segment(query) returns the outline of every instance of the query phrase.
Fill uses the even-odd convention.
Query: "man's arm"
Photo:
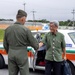
[[[64,34],[62,37],[62,41],[61,45],[63,53],[63,59],[66,60],[66,48],[65,50],[66,45],[64,37]]]
[[[63,48],[63,59],[66,60],[66,50],[67,49]]]
[[[29,42],[30,47],[31,45],[36,51],[39,47],[39,44],[37,40],[35,39],[30,30],[28,30],[27,33],[28,40]]]
[[[9,44],[7,42],[6,31],[4,35],[3,45],[7,53],[8,53],[9,48]]]
[[[47,41],[47,33],[43,38],[41,42],[39,44],[39,48],[43,46],[44,45],[46,45]]]

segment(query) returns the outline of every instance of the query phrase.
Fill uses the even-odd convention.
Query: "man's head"
[[[56,32],[58,28],[59,24],[59,22],[55,20],[54,21],[50,21],[50,31],[52,32]]]
[[[24,25],[24,24],[26,21],[27,13],[26,12],[22,10],[18,10],[16,17],[17,21]]]

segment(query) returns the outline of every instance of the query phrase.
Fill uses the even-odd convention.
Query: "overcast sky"
[[[33,19],[33,13],[32,12],[33,10],[36,11],[35,14],[35,19],[46,19],[50,21],[51,20],[68,20],[68,19],[72,20],[73,18],[73,14],[70,12],[74,11],[72,10],[75,9],[75,0],[0,0],[0,18],[9,19],[14,19],[15,21],[15,17],[17,13],[18,9],[23,9],[24,11],[24,5],[22,4],[26,3],[25,6],[25,10],[28,14],[27,20],[31,19],[32,21]]]

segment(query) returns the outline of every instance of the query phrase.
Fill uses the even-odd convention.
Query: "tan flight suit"
[[[29,75],[29,68],[28,61],[27,50],[27,46],[31,46],[36,50],[37,50],[39,46],[37,41],[33,36],[30,30],[23,25],[21,25],[21,24],[17,22],[13,25],[8,27],[5,31],[4,40],[3,44],[5,49],[8,54],[8,61],[9,75],[18,75],[19,70],[20,71],[20,75]]]

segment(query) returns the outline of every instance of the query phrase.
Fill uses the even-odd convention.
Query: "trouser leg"
[[[62,62],[56,62],[54,61],[53,65],[53,69],[54,75],[61,75],[61,69],[62,65],[61,67]]]
[[[28,61],[25,62],[25,63],[19,66],[20,70],[20,75],[29,75],[29,70]]]
[[[51,75],[52,63],[51,61],[46,60],[45,69],[45,75]]]
[[[12,60],[8,58],[8,65],[9,75],[18,75],[18,73],[19,69],[14,60]]]
[[[17,63],[20,71],[20,75],[29,75],[29,67],[28,58],[25,59],[25,57],[21,57],[23,58],[18,59]]]

